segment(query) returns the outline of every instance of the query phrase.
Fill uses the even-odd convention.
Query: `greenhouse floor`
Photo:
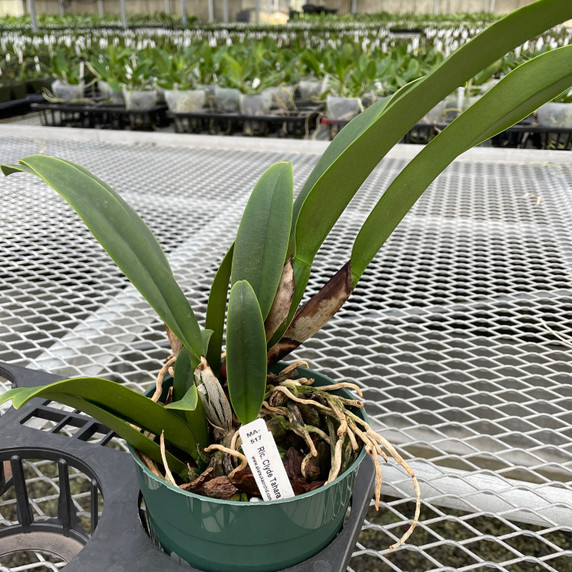
[[[393,461],[384,466],[384,503],[379,513],[370,508],[350,565],[352,571],[572,571],[572,154],[567,152],[478,148],[463,155],[434,183],[401,224],[368,269],[352,297],[335,319],[293,356],[338,380],[351,380],[361,385],[373,426],[398,448],[419,477],[423,502],[420,524],[405,545],[390,552],[389,547],[405,531],[415,511],[411,479]],[[65,203],[36,179],[19,174],[0,181],[0,361],[65,376],[96,375],[120,381],[133,388],[146,389],[167,353],[163,331],[152,311],[116,269]],[[0,125],[0,160],[6,164],[35,153],[61,156],[87,167],[121,193],[146,220],[165,249],[175,273],[202,319],[211,279],[236,230],[246,200],[260,174],[276,161],[293,161],[295,188],[299,189],[326,146],[326,142],[42,127],[16,123]],[[348,259],[354,234],[385,187],[422,146],[398,145],[370,176],[319,253],[310,287],[315,290]],[[41,463],[33,478],[45,484],[32,506],[41,518],[47,511],[45,502],[57,484]],[[0,561],[0,570],[57,570],[66,562],[49,566],[36,554],[28,564]],[[0,531],[11,524],[13,501],[0,496]]]

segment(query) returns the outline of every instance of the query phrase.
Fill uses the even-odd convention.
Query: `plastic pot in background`
[[[332,482],[313,491],[289,499],[259,502],[241,502],[209,498],[185,491],[168,483],[156,475],[134,454],[140,486],[145,502],[152,537],[169,554],[178,560],[187,562],[192,566],[208,572],[268,572],[282,569],[310,558],[330,543],[341,529],[350,500],[357,471],[365,456],[363,447],[357,459],[342,475]],[[297,367],[301,375],[314,378],[317,386],[334,383],[328,377]],[[338,394],[353,398],[352,393],[341,389]],[[353,411],[367,420],[364,410]]]
[[[338,96],[328,95],[326,99],[326,110],[328,119],[338,122],[348,122],[359,114],[363,109],[362,103],[360,98],[349,98]],[[343,125],[332,124],[330,127],[331,137],[335,136],[339,130]]]
[[[113,105],[124,105],[125,101],[123,93],[120,91],[114,91],[106,81],[100,80],[97,83],[99,93],[104,100],[108,100]]]
[[[156,90],[137,90],[131,91],[124,88],[123,93],[126,109],[129,111],[149,111],[156,107],[158,100],[158,95]]]
[[[461,110],[464,111],[470,107],[477,101],[482,97],[482,93],[477,95],[469,96],[465,96],[462,101]]]
[[[271,100],[271,109],[275,109],[279,111],[295,110],[294,95],[294,90],[293,86],[287,85],[281,85],[268,88],[263,91],[267,93]]]
[[[207,99],[205,90],[199,89],[195,89],[193,90],[165,90],[164,92],[166,103],[170,111],[174,113],[198,113],[203,112]]]
[[[271,106],[271,99],[268,94],[262,94],[248,95],[242,94],[239,103],[239,108],[241,115],[250,116],[261,116],[266,115],[270,112]]]
[[[565,128],[572,128],[572,103],[564,103],[550,102],[541,106],[536,113],[537,120],[539,124],[546,127]]]
[[[238,113],[240,104],[241,92],[235,88],[222,88],[218,86],[215,86],[213,96],[213,105],[215,113]]]
[[[257,94],[241,94],[239,107],[241,115],[246,116],[264,116],[269,114],[272,106],[272,99],[270,93],[265,92]],[[266,122],[253,120],[245,120],[242,132],[246,135],[262,135],[267,133],[268,129],[268,125]]]
[[[324,89],[324,84],[322,81],[312,80],[301,80],[298,85],[297,89],[299,95],[300,103],[304,105],[315,104],[318,100]]]
[[[83,81],[78,84],[72,84],[56,79],[51,86],[52,93],[55,98],[60,99],[65,103],[72,103],[75,101],[83,99],[85,90],[85,85]]]
[[[446,97],[444,101],[445,102],[444,113],[444,117],[446,122],[452,121],[458,116],[462,109],[459,106],[459,98],[455,92]]]
[[[378,96],[373,92],[366,92],[361,98],[361,102],[364,109],[371,106],[379,100],[379,96]]]
[[[447,101],[443,100],[435,106],[424,116],[423,116],[419,122],[420,124],[431,125],[438,123],[444,120],[446,114],[445,111],[446,102]]]

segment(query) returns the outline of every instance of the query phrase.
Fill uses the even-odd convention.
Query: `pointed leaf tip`
[[[283,162],[274,165],[263,174],[254,188],[247,204],[237,233],[231,269],[231,284],[244,280],[248,281],[257,296],[264,319],[268,315],[276,294],[282,274],[290,237],[293,203],[293,183],[292,164]]]

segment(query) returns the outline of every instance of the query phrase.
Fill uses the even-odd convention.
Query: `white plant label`
[[[242,448],[263,499],[268,500],[284,499],[293,497],[294,493],[272,434],[268,429],[263,419],[257,419],[252,422],[240,427],[239,432],[242,442]]]

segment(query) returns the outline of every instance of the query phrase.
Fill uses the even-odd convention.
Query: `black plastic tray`
[[[18,524],[0,529],[0,556],[25,546],[45,551],[47,542],[51,551],[70,563],[65,566],[66,572],[88,572],[141,570],[150,572],[184,570],[193,572],[193,568],[179,564],[155,546],[145,530],[134,462],[127,453],[104,446],[114,435],[102,424],[83,414],[54,408],[46,401],[34,400],[19,410],[10,409],[0,417],[0,494],[14,486],[18,512]],[[287,569],[291,572],[342,571],[346,569],[370,503],[375,474],[372,460],[367,456],[357,473],[350,514],[340,534],[323,550],[311,559]],[[46,459],[58,463],[59,495],[57,517],[47,521],[35,522],[28,498],[22,464],[24,459]],[[71,497],[68,475],[70,465],[82,471],[91,479],[91,530],[89,534],[81,527]],[[0,374],[19,387],[31,387],[57,381],[60,377],[0,362]],[[33,417],[52,421],[53,425],[48,433],[25,425]],[[78,428],[72,438],[58,433],[66,424]],[[104,500],[104,510],[97,522],[99,490]],[[12,476],[4,475],[2,461],[10,461]],[[102,436],[97,443],[87,442],[95,435]]]
[[[166,110],[166,105],[158,105],[148,110],[127,110],[123,105],[105,105],[97,103],[90,104],[58,103],[33,103],[30,111],[39,111],[43,126],[110,129],[123,130],[153,130],[167,125]]]
[[[208,111],[193,113],[179,113],[167,112],[167,116],[172,119],[177,133],[211,133],[228,134],[241,133],[247,135],[273,135],[294,138],[307,138],[315,128],[320,116],[320,109],[316,106],[309,108],[301,108],[285,113],[271,113],[264,115],[244,115],[237,113],[216,113]]]

